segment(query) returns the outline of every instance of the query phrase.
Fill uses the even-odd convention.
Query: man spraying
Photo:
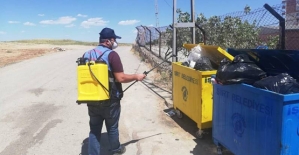
[[[109,85],[110,99],[96,103],[87,103],[88,108],[88,112],[90,119],[89,147],[88,148],[89,155],[100,155],[100,143],[102,126],[104,121],[107,129],[110,146],[112,151],[113,155],[117,155],[124,154],[126,150],[125,147],[120,145],[119,136],[119,132],[118,128],[121,109],[120,101],[123,96],[123,92],[121,83],[126,83],[134,81],[141,81],[147,76],[144,74],[125,74],[123,68],[121,60],[118,54],[113,50],[118,47],[116,39],[120,39],[122,38],[116,35],[113,29],[109,28],[105,28],[100,32],[99,45],[97,47],[84,53],[83,57],[88,59],[90,61],[98,60],[99,56],[102,61],[105,61],[108,66],[109,71]]]

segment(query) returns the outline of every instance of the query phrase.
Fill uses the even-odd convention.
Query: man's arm
[[[143,74],[125,74],[123,68],[119,55],[114,51],[109,54],[109,61],[111,65],[113,71],[114,71],[113,73],[116,80],[121,83],[126,83],[131,82],[136,80],[140,81],[144,79],[147,76]]]
[[[114,75],[117,81],[121,83],[126,83],[131,82],[136,80],[139,81],[143,80],[146,76],[145,74],[126,74],[123,72],[114,72]]]

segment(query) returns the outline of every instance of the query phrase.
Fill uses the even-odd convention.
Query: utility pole
[[[158,12],[159,14],[158,7],[158,0],[155,0],[155,7],[156,13],[155,11],[156,19],[156,27],[158,28],[159,27],[159,23]]]

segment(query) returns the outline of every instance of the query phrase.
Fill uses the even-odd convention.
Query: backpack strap
[[[100,60],[103,55],[108,51],[109,51],[109,49],[105,51],[95,60]],[[96,53],[95,49],[93,49],[95,53]]]
[[[100,60],[102,56],[103,56],[105,52],[109,51],[109,49],[105,51],[95,60]],[[89,60],[91,60],[91,57],[92,53],[90,51]],[[86,53],[85,52],[82,56],[83,59],[84,57]],[[92,50],[96,53],[95,49]],[[95,53],[95,55],[96,55],[96,54]]]

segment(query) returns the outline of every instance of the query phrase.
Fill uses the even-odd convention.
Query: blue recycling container
[[[226,148],[236,155],[299,155],[299,94],[293,94],[283,95],[270,91],[253,87],[245,84],[225,85],[213,84],[213,111],[212,134],[215,144]],[[295,78],[298,79],[299,68],[298,60],[299,62],[299,51],[260,50],[262,49],[248,50],[240,50],[228,49],[228,53],[234,56],[241,54],[247,54],[251,60],[256,62],[257,65],[270,75],[276,75],[280,73],[288,73]]]

